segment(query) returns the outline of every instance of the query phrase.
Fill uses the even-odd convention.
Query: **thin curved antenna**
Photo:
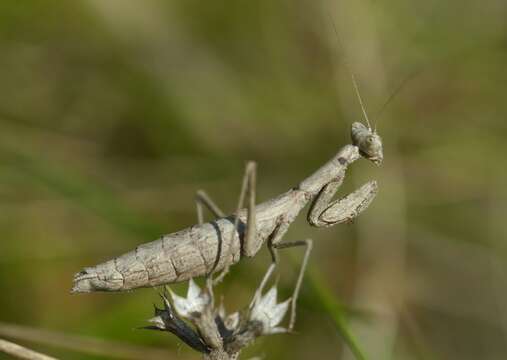
[[[422,71],[418,70],[413,72],[403,79],[400,83],[390,95],[388,98],[377,113],[374,119],[374,125],[375,123],[374,131],[375,133],[377,129],[377,125],[380,118],[386,108],[406,84],[409,80],[413,79],[416,76]]]
[[[371,131],[371,127],[369,119],[366,110],[365,106],[362,99],[357,81],[355,76],[350,67],[346,57],[345,52],[340,39],[336,26],[333,19],[329,13],[328,14],[329,18],[333,26],[334,31],[336,35],[339,47],[343,55],[344,59],[344,63],[351,77],[355,91],[357,97],[361,107],[363,114],[364,118],[366,121],[369,130]]]

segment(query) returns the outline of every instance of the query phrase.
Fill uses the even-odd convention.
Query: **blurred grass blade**
[[[10,355],[15,358],[33,360],[57,360],[56,358],[45,355],[34,351],[14,343],[1,339],[0,340],[0,352]]]
[[[139,237],[152,239],[162,234],[164,230],[161,225],[144,220],[142,215],[137,215],[119,200],[110,189],[89,179],[84,179],[67,167],[63,169],[42,158],[1,144],[0,150],[10,166],[17,171],[25,175],[32,181],[43,185],[54,192],[90,211],[121,230]]]
[[[367,360],[357,341],[350,331],[346,316],[347,312],[344,306],[337,301],[332,293],[324,283],[321,278],[315,270],[309,272],[308,281],[322,308],[331,318],[338,332],[350,349],[354,355],[359,360]]]
[[[100,339],[93,337],[64,333],[5,323],[0,322],[0,335],[14,339],[42,344],[78,352],[111,358],[130,359],[158,360],[176,357],[175,353],[169,350],[128,344],[119,342]],[[182,360],[185,358],[181,355],[177,358]]]

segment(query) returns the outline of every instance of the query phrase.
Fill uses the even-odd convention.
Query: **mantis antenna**
[[[337,28],[333,19],[329,13],[328,14],[329,18],[333,26],[334,31],[337,38],[338,44],[340,49],[344,56],[344,63],[351,77],[356,95],[360,104],[363,114],[365,120],[370,131],[372,130],[365,106],[361,97],[359,87],[354,74],[347,60],[344,49],[341,42],[338,32]],[[375,127],[374,134],[376,131],[376,125]]]
[[[355,76],[349,64],[337,30],[336,24],[330,14],[328,14],[330,20],[333,26],[334,31],[336,35],[339,47],[344,56],[343,61],[351,77],[356,95],[360,104],[362,111],[368,127],[371,132],[372,130],[365,106],[362,99],[357,81]],[[374,119],[374,124],[373,133],[376,134],[377,130],[377,125],[380,118],[384,111],[391,102],[402,89],[408,81],[412,79],[420,73],[420,71],[414,71],[402,80],[392,93],[389,95],[388,99],[384,102]]]
[[[378,122],[380,118],[384,111],[391,102],[402,89],[408,82],[408,81],[412,79],[420,73],[420,71],[414,71],[403,79],[395,89],[384,103],[380,109],[377,113],[375,117],[375,127],[374,132],[376,132]]]

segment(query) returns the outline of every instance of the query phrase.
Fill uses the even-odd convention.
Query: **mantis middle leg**
[[[305,246],[306,250],[302,262],[299,272],[297,281],[291,297],[291,314],[287,331],[291,332],[294,327],[296,319],[296,311],[297,301],[306,269],[313,245],[313,241],[309,239],[301,241],[281,242],[291,222],[283,217],[281,217],[277,226],[268,240],[267,245],[271,255],[272,261],[259,286],[249,307],[252,308],[256,302],[256,300],[262,296],[263,290],[278,264],[278,250],[295,247]]]
[[[292,332],[295,324],[296,318],[296,311],[297,301],[302,283],[303,279],[311,252],[313,247],[313,240],[309,239],[305,239],[307,240],[299,241],[285,242],[273,245],[276,250],[302,246],[306,247],[305,253],[302,262],[299,272],[297,281],[291,297],[291,312],[288,329],[289,332]]]
[[[205,191],[201,189],[196,192],[195,200],[198,222],[198,224],[201,225],[204,223],[203,206],[204,206],[217,218],[221,218],[225,216],[224,212],[223,212],[209,196]]]

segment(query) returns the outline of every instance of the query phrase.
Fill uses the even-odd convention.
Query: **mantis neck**
[[[323,187],[327,184],[338,179],[343,178],[343,175],[348,165],[360,158],[359,150],[357,146],[349,144],[343,147],[333,158],[299,184],[298,189],[302,190],[308,193],[313,197],[317,196]]]

